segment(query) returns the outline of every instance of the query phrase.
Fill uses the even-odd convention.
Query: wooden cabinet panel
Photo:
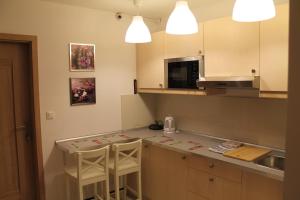
[[[208,200],[208,199],[195,194],[191,192],[188,192],[187,196],[187,200]]]
[[[205,62],[205,76],[252,76],[251,69],[255,69],[258,76],[259,74],[259,23],[241,23],[233,21],[230,17],[208,21],[204,23],[204,40]]]
[[[155,146],[152,145],[151,148],[151,159],[150,157],[151,165],[150,163],[151,178],[150,178],[152,183],[151,188],[151,195],[150,199],[153,200],[167,200],[169,194],[168,179],[170,176],[169,170],[168,169],[168,165],[169,151],[165,149]]]
[[[175,58],[182,57],[197,56],[203,53],[203,24],[199,24],[199,32],[195,34],[189,35],[174,35],[166,34],[165,37],[165,58]]]
[[[162,88],[164,85],[164,40],[165,32],[157,32],[152,34],[152,43],[138,44],[137,47],[137,79],[139,88]]]
[[[212,194],[212,199],[210,200],[241,200],[241,184],[239,183],[216,177],[214,177],[213,185],[213,189],[214,191]]]
[[[211,173],[216,176],[224,178],[228,180],[233,181],[239,183],[241,183],[242,179],[242,170],[239,168],[230,164],[223,162],[215,160],[211,162],[213,163],[212,171]]]
[[[191,192],[197,195],[210,199],[211,191],[212,193],[211,188],[210,178],[211,176],[206,172],[202,171],[191,168],[188,169],[187,188],[188,192]]]
[[[195,169],[204,171],[209,173],[215,176],[221,177],[229,180],[241,183],[242,172],[241,169],[230,164],[212,159],[207,158],[199,156],[191,156],[189,160],[188,161],[188,166]]]
[[[151,192],[152,184],[153,184],[151,178],[151,167],[148,166],[151,166],[151,159],[150,161],[151,155],[151,145],[147,144],[143,144],[142,153],[142,169],[141,167],[142,173],[142,193],[145,200],[150,199],[151,199],[152,190]]]
[[[188,170],[187,165],[187,157],[183,154],[172,151],[170,151],[169,160],[169,175],[170,173],[168,186],[169,188],[169,198],[167,199],[174,200],[184,200],[188,197],[186,197],[186,192],[187,188],[186,187]]]
[[[288,49],[289,27],[289,8],[288,4],[276,6],[277,12],[276,17],[270,20],[265,21],[261,22],[260,28],[261,42],[260,61],[261,65],[260,69],[261,81],[261,91],[287,91],[288,79]]]
[[[242,200],[283,200],[283,182],[279,181],[273,179],[267,178],[263,176],[252,173],[246,172],[244,172],[243,175],[242,197]]]

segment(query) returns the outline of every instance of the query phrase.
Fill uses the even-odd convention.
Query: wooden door
[[[152,43],[138,44],[137,47],[137,78],[138,88],[164,88],[164,38],[165,34],[162,30],[162,32],[157,32],[152,34]]]
[[[32,111],[30,82],[31,78],[30,76],[29,47],[25,44],[0,43],[0,85],[1,89],[0,108],[0,185],[0,200],[35,200],[35,194],[33,157],[31,134],[32,131],[31,126],[31,115]]]
[[[230,17],[227,17],[204,22],[204,40],[205,62],[205,76],[252,76],[251,70],[255,68],[257,76],[259,73],[259,23],[244,23],[234,22]]]

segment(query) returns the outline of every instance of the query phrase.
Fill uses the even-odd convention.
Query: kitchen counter
[[[217,145],[225,141],[225,139],[219,139],[204,135],[196,134],[186,131],[181,131],[172,137],[166,137],[162,135],[162,131],[155,131],[145,128],[132,130],[113,132],[78,138],[71,138],[66,140],[62,140],[56,141],[57,147],[64,152],[70,154],[80,150],[89,150],[101,147],[102,146],[118,142],[127,141],[137,138],[143,139],[143,143],[148,143],[172,150],[182,153],[202,156],[226,162],[240,167],[244,170],[248,170],[277,180],[283,181],[284,175],[284,171],[279,170],[266,167],[257,164],[253,162],[249,162],[231,158],[223,156],[222,154],[215,153],[208,150],[209,147]],[[284,154],[284,152],[279,152],[280,154]]]

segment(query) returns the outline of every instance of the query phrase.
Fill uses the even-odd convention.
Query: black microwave
[[[195,57],[174,58],[172,59],[165,59],[165,74],[166,86],[167,88],[176,89],[197,89],[197,83],[196,85],[197,80],[204,76],[204,57],[202,56],[197,56]]]

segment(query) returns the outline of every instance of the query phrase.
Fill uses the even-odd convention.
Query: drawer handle
[[[186,155],[182,156],[182,160],[186,160],[186,156],[184,156]]]
[[[148,148],[148,145],[146,144],[143,146],[146,148]]]
[[[212,168],[210,169],[214,168],[214,164],[212,162],[210,165],[209,163],[209,168]]]
[[[214,178],[209,178],[210,183],[211,182],[214,182]]]

